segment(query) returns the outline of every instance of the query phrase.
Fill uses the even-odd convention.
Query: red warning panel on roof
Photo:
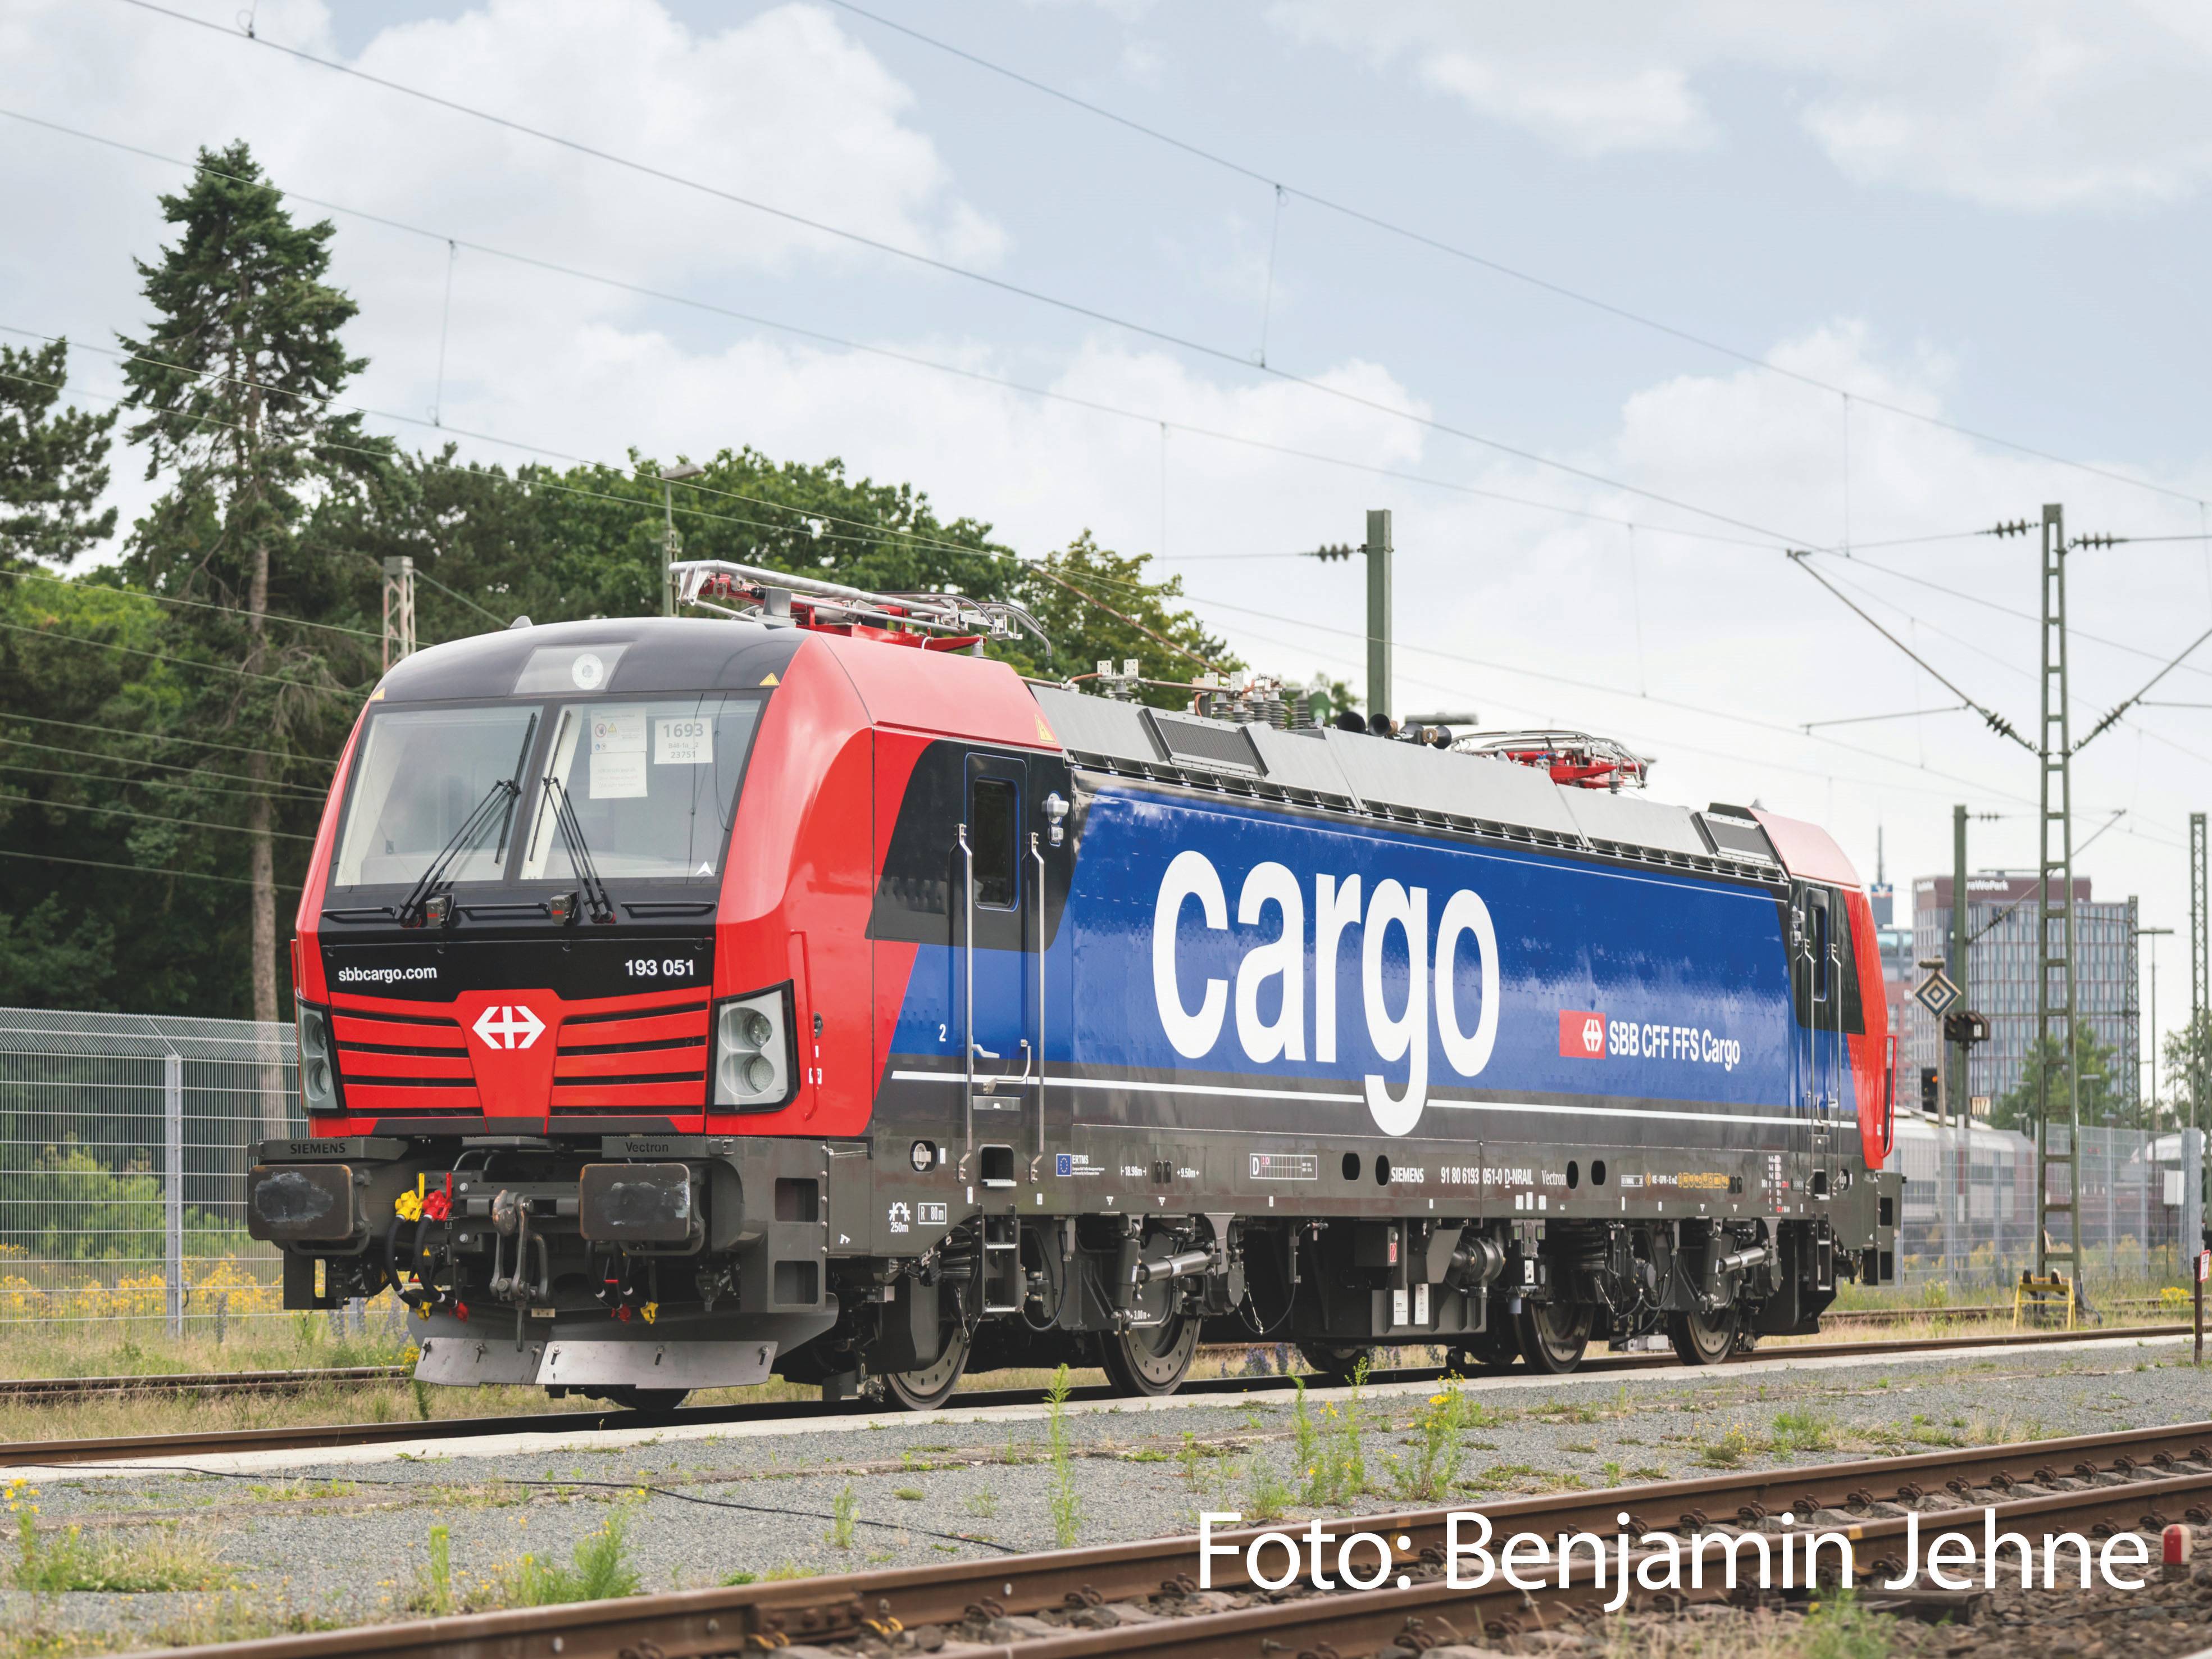
[[[1559,1052],[1562,1057],[1595,1059],[1602,1058],[1607,1051],[1607,1017],[1599,1012],[1561,1011],[1559,1018]]]

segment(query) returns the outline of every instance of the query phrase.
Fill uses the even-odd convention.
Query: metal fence
[[[2008,1291],[2021,1271],[2036,1265],[2035,1148],[2032,1136],[2012,1131],[1936,1122],[1900,1114],[1891,1167],[1905,1176],[1899,1243],[1900,1277],[1906,1285],[1939,1281],[1958,1290]],[[2100,1284],[2130,1289],[2176,1279],[2193,1248],[2187,1241],[2190,1213],[2184,1170],[2195,1171],[2193,1151],[2176,1133],[2085,1127],[2080,1133],[2079,1201],[2084,1283],[2094,1301]],[[2065,1244],[2063,1214],[2051,1219],[2054,1243]],[[2052,1170],[2052,1197],[2063,1199],[2063,1171]]]
[[[131,1320],[158,1321],[173,1335],[194,1325],[281,1312],[277,1253],[246,1235],[243,1179],[261,1138],[306,1133],[297,1099],[295,1034],[289,1025],[240,1021],[0,1008],[0,1327]]]
[[[244,1179],[259,1139],[307,1133],[298,1103],[295,1031],[283,1024],[0,1008],[0,1326],[156,1320],[169,1332],[281,1312],[277,1253],[246,1236]],[[1967,1130],[1901,1115],[1893,1166],[1905,1175],[1899,1256],[1905,1283],[2001,1291],[2034,1262],[2034,1152],[2029,1137],[1978,1126]],[[2182,1138],[2119,1129],[2084,1129],[2081,1152],[2082,1239],[2089,1286],[2172,1279],[2185,1253]]]

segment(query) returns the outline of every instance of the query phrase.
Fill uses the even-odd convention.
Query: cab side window
[[[969,832],[976,904],[982,908],[1009,909],[1016,907],[1018,890],[1017,844],[1018,786],[1010,780],[980,777],[972,781]]]

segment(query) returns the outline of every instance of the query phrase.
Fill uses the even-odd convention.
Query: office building
[[[1989,1018],[1990,1040],[1971,1050],[1968,1091],[1978,1115],[2018,1085],[2036,1029],[2035,939],[2039,882],[2034,875],[1990,871],[1972,875],[1967,883],[1966,1006]],[[2112,1054],[2109,1090],[2121,1100],[2133,1102],[2137,1096],[2136,899],[2096,902],[2088,877],[2075,877],[2075,975],[2077,1012]],[[1914,959],[1947,957],[1952,919],[1953,878],[1948,875],[1915,879],[1908,973]],[[1913,1080],[1911,1096],[1900,1089],[1899,1100],[1917,1104],[1920,1067],[1942,1065],[1940,1024],[1908,996],[1905,1005],[1905,1075]],[[1889,977],[1890,956],[1885,940],[1885,978]]]

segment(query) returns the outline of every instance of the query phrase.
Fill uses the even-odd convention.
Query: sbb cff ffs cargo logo
[[[1598,1059],[1607,1053],[1607,1016],[1598,1012],[1562,1011],[1559,1017],[1559,1052],[1562,1057]]]
[[[495,1005],[486,1008],[472,1028],[478,1038],[489,1048],[529,1048],[544,1028],[543,1021],[526,1006]]]

